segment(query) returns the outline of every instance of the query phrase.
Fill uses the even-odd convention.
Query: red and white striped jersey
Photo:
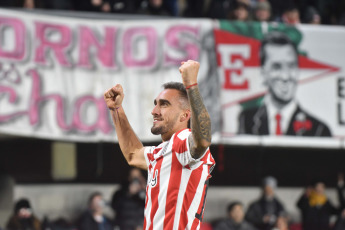
[[[184,129],[174,134],[169,141],[163,142],[158,147],[145,147],[145,157],[148,167],[148,178],[146,192],[144,230],[151,230],[176,229],[180,230],[185,229],[199,229],[203,215],[209,178],[215,162],[208,148],[200,159],[193,159],[189,151],[188,138],[191,132],[190,129]]]

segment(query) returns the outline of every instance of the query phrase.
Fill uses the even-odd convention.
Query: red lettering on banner
[[[38,71],[34,69],[30,69],[27,73],[31,78],[32,82],[32,88],[28,108],[25,110],[14,112],[10,114],[0,114],[0,123],[6,122],[22,116],[28,116],[31,126],[35,126],[39,124],[41,120],[41,113],[43,108],[43,104],[47,102],[54,102],[55,104],[56,117],[55,117],[57,125],[64,131],[70,131],[74,130],[89,133],[99,130],[106,134],[110,133],[113,129],[112,125],[109,123],[108,114],[108,110],[106,107],[103,97],[96,98],[96,97],[88,95],[77,99],[73,107],[73,118],[71,124],[67,124],[65,117],[68,116],[66,108],[66,104],[63,96],[62,96],[57,93],[42,95],[42,83]],[[90,102],[96,106],[96,111],[98,115],[95,123],[90,125],[83,123],[82,118],[81,108]],[[8,95],[8,100],[12,105],[18,100],[19,96],[14,87],[0,85],[0,94]]]
[[[38,39],[39,44],[35,52],[35,62],[43,65],[47,65],[46,60],[46,52],[50,50],[54,52],[56,58],[60,65],[66,67],[71,67],[72,65],[67,57],[67,53],[68,49],[71,44],[71,36],[72,38],[71,30],[68,26],[64,25],[51,24],[45,23],[37,22],[35,23],[36,29],[36,39]],[[58,41],[53,41],[51,34],[54,34],[61,37]]]
[[[123,38],[123,48],[124,46],[123,55],[123,60],[126,66],[131,67],[152,67],[156,64],[157,54],[157,46],[158,42],[157,33],[155,29],[151,27],[134,27],[136,28],[131,28],[125,31]],[[143,40],[138,38],[143,38],[146,43],[146,47],[145,51],[146,53],[146,57],[140,59],[135,56],[134,51],[135,49],[139,50],[139,42]]]
[[[242,74],[242,69],[228,69],[224,71],[225,77],[225,81],[223,85],[223,88],[226,89],[247,89],[249,88],[249,84],[247,79],[246,79],[241,83],[240,84],[234,83],[233,79],[237,77],[241,78]]]
[[[15,41],[14,45],[13,50],[5,50],[4,47],[5,46],[4,42],[0,42],[0,57],[6,58],[7,59],[11,59],[16,61],[20,61],[24,59],[25,55],[26,39],[26,29],[24,23],[20,20],[15,18],[1,17],[0,18],[0,41],[6,36],[4,35],[6,31],[11,30],[14,32],[14,37]]]
[[[111,69],[118,69],[117,63],[123,63],[124,67],[135,68],[156,69],[162,67],[178,66],[183,61],[189,59],[198,60],[200,55],[199,38],[200,29],[198,26],[180,25],[174,25],[167,28],[164,37],[159,37],[156,27],[145,26],[126,28],[122,31],[118,31],[117,27],[108,26],[104,27],[104,35],[99,34],[90,27],[85,25],[74,28],[67,24],[62,24],[50,23],[39,21],[34,22],[34,32],[32,38],[27,37],[33,33],[27,33],[25,25],[20,19],[7,17],[0,17],[0,39],[13,37],[14,42],[13,47],[8,48],[8,44],[12,44],[5,40],[0,45],[0,58],[7,60],[23,61],[26,56],[34,60],[29,60],[46,67],[54,67],[53,64],[68,68],[77,67],[95,69],[95,58],[104,67]],[[122,61],[116,62],[116,53],[122,54]],[[32,47],[27,45],[29,40],[36,41]],[[116,35],[121,32],[123,34],[118,42]],[[72,36],[75,29],[78,36]],[[70,55],[74,52],[78,52],[78,55]],[[54,58],[49,63],[49,57]],[[75,56],[78,60],[72,60]],[[76,38],[75,42],[72,38]]]
[[[51,100],[56,102],[56,116],[57,122],[59,126],[62,130],[70,130],[71,126],[67,124],[66,123],[64,117],[64,101],[62,97],[60,95],[56,94],[45,95],[41,95],[41,83],[39,75],[37,71],[35,70],[30,70],[26,73],[32,78],[32,90],[29,111],[28,109],[30,124],[33,125],[37,125],[40,119],[39,117],[40,115],[40,111],[42,103]]]
[[[245,90],[250,87],[249,81],[244,74],[245,68],[250,67],[259,67],[259,54],[260,41],[255,39],[239,35],[226,31],[216,29],[214,31],[217,54],[217,58],[218,66],[222,68],[224,72],[224,82],[223,87],[224,89]]]
[[[243,74],[244,60],[248,59],[250,54],[250,47],[247,45],[234,45],[222,44],[217,47],[220,55],[220,61],[221,65],[224,69],[224,78],[225,76],[223,87],[225,89],[249,89],[249,84],[247,78]]]
[[[164,60],[166,65],[180,65],[181,62],[187,60],[198,60],[200,51],[198,46],[196,45],[194,40],[189,40],[185,39],[180,35],[187,34],[191,34],[194,39],[198,39],[199,29],[195,27],[184,25],[177,25],[170,27],[166,34],[165,38],[167,45],[182,54],[180,57],[173,57],[167,53],[165,53]]]
[[[104,98],[103,97],[99,98],[96,98],[92,96],[85,96],[80,98],[76,101],[75,108],[73,116],[73,122],[74,126],[78,128],[78,130],[89,132],[95,131],[99,129],[103,131],[103,133],[109,133],[112,129],[107,121],[107,114],[108,110],[104,102]],[[87,103],[91,104],[96,105],[98,116],[95,123],[90,125],[83,123],[81,113],[81,109],[83,106],[87,106]]]
[[[108,68],[112,68],[116,67],[114,62],[115,52],[114,42],[116,34],[116,28],[105,27],[105,33],[103,41],[103,45],[99,40],[93,31],[89,28],[85,26],[81,26],[79,30],[80,43],[79,48],[79,56],[78,67],[85,67],[90,69],[94,66],[91,62],[90,53],[90,48],[97,48],[97,56],[100,61],[103,65],[103,66]]]

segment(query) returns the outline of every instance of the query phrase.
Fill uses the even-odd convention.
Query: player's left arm
[[[189,138],[189,146],[191,154],[194,159],[200,158],[211,144],[211,122],[209,114],[205,106],[197,84],[197,77],[199,69],[200,64],[196,61],[188,60],[187,62],[183,62],[179,69],[182,76],[183,83],[186,87],[189,101],[191,108],[191,128],[192,132]]]

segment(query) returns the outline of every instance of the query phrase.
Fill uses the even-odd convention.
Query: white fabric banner
[[[292,27],[274,23],[268,24],[219,21],[215,30],[215,21],[206,19],[122,20],[99,19],[95,20],[69,17],[54,16],[0,9],[0,134],[10,134],[68,141],[116,141],[115,131],[103,98],[103,92],[118,82],[123,85],[125,94],[124,107],[135,131],[142,141],[159,141],[160,137],[151,134],[153,100],[162,89],[161,84],[171,81],[181,81],[178,69],[181,61],[192,59],[200,61],[199,86],[212,119],[213,143],[244,145],[285,146],[325,148],[345,148],[345,42],[345,27],[304,25]]]
[[[222,143],[245,145],[284,146],[326,148],[344,148],[345,138],[345,42],[345,27],[302,25],[291,27],[280,24],[241,23],[237,22],[219,21],[219,27],[215,31],[215,36],[219,78],[221,83],[222,122]]]
[[[201,61],[199,84],[204,86],[212,75],[210,66],[213,66],[213,78],[216,73],[215,64],[211,65],[208,62],[215,62],[214,52],[213,31],[213,21],[204,19],[186,20],[96,20],[51,16],[0,9],[0,133],[28,136],[69,141],[116,141],[115,131],[103,98],[104,91],[117,83],[123,84],[125,96],[123,106],[135,131],[142,141],[159,141],[160,137],[151,134],[153,101],[160,91],[162,83],[181,80],[178,68],[181,62],[190,59]],[[214,116],[215,124],[221,118]],[[205,96],[209,93],[204,90]]]

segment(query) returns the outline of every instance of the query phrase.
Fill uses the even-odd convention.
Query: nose
[[[152,115],[155,116],[153,115],[158,115],[159,114],[159,110],[158,105],[155,105],[151,112]]]

